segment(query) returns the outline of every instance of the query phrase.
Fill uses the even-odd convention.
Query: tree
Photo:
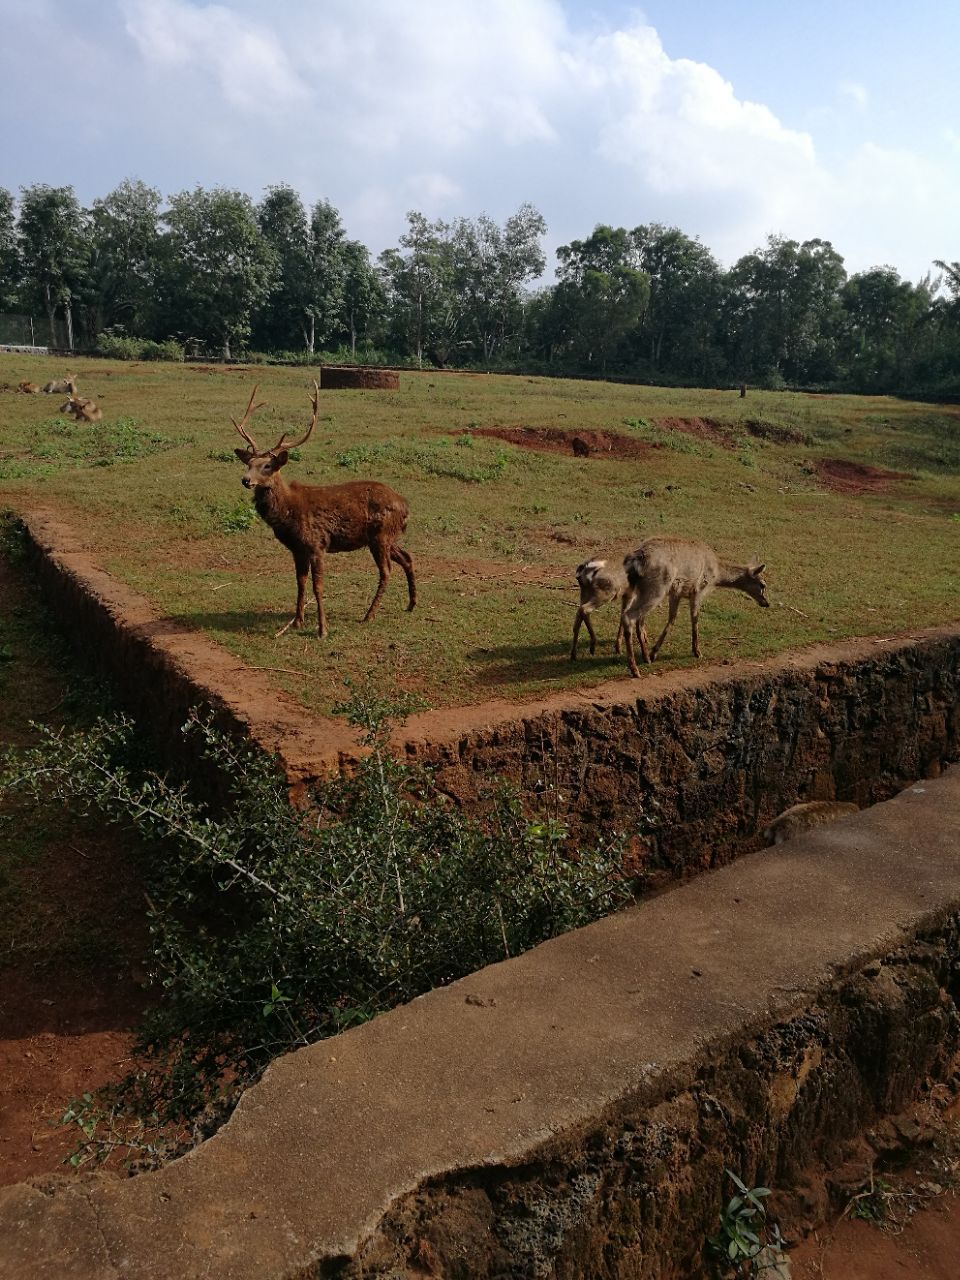
[[[358,337],[365,335],[373,323],[385,310],[385,298],[382,283],[370,261],[369,252],[364,245],[356,241],[347,241],[343,247],[343,260],[344,266],[342,307],[344,324],[350,338],[351,354],[355,357]]]
[[[91,212],[89,265],[85,293],[91,333],[95,335],[107,327],[121,324],[129,333],[143,335],[150,329],[153,318],[155,295],[155,273],[159,235],[160,192],[137,180],[125,180],[106,197],[94,201]]]
[[[85,219],[71,187],[53,188],[42,183],[21,189],[18,229],[25,295],[28,302],[35,302],[44,308],[49,322],[51,343],[56,341],[56,318],[58,310],[62,311],[66,324],[67,347],[73,347],[73,298],[82,283],[88,256]]]
[[[845,376],[860,390],[892,390],[911,382],[915,376],[915,363],[924,333],[929,326],[933,291],[929,279],[915,286],[908,281],[903,281],[892,267],[884,266],[854,275],[845,285],[842,296],[843,324],[840,346]]]
[[[268,294],[275,270],[275,258],[258,225],[252,200],[243,193],[219,188],[208,190],[198,187],[193,191],[172,196],[169,209],[162,217],[170,229],[163,238],[162,280],[167,314],[182,331],[220,346],[226,359],[230,359],[232,348],[248,340],[252,315]]]
[[[635,245],[626,229],[598,225],[589,238],[557,249],[559,282],[555,291],[556,306],[567,318],[567,334],[573,353],[583,362],[596,365],[605,372],[610,357],[626,334],[638,325],[649,300],[651,283],[646,273],[639,269]]]
[[[381,276],[390,306],[394,340],[414,354],[420,367],[425,353],[440,367],[446,364],[459,342],[463,315],[462,300],[455,287],[456,276],[452,240],[452,228],[441,220],[431,223],[419,212],[412,211],[407,214],[408,230],[400,240],[400,249],[384,250],[379,259]]]
[[[486,363],[499,351],[518,342],[523,316],[522,285],[544,272],[545,259],[539,239],[546,233],[546,224],[541,214],[530,204],[524,204],[506,222],[502,229],[485,215],[473,220],[459,218],[452,229],[452,245],[455,289],[462,299],[464,327],[478,353]]]
[[[307,215],[299,195],[287,184],[269,187],[257,211],[258,222],[262,235],[273,251],[275,268],[269,295],[257,319],[257,327],[265,347],[275,349],[293,348],[303,341],[303,327],[311,299],[309,236]]]
[[[4,188],[0,188],[0,311],[10,310],[14,307],[20,280],[20,261],[14,207],[14,199],[11,193]]]
[[[650,299],[641,321],[642,348],[653,371],[668,371],[675,376],[708,379],[713,373],[718,360],[716,337],[721,291],[721,271],[713,256],[699,241],[684,234],[681,230],[655,223],[636,227],[631,233],[639,264],[650,280]]]
[[[842,258],[828,241],[815,239],[799,243],[771,235],[765,249],[741,258],[728,275],[724,322],[731,364],[736,375],[773,379],[785,378],[795,382],[828,380],[835,366],[835,341],[840,318],[840,292],[846,279]]]
[[[304,308],[303,337],[308,350],[313,353],[316,343],[325,344],[335,335],[343,320],[343,298],[345,267],[344,255],[346,239],[339,213],[327,200],[320,200],[314,207],[310,218],[308,256],[308,299]]]

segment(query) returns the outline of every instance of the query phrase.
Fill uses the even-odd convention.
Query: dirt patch
[[[320,375],[320,387],[325,390],[336,389],[362,389],[399,390],[399,373],[391,370],[367,368],[343,368],[326,366],[322,368]]]
[[[562,428],[520,426],[476,428],[465,434],[494,438],[535,451],[577,456],[587,458],[639,459],[662,447],[658,442],[643,441],[616,433],[590,429],[576,431]]]
[[[744,424],[750,435],[756,438],[764,439],[780,444],[804,444],[808,442],[808,435],[800,429],[781,426],[777,424],[760,420],[748,420]]]
[[[816,461],[816,473],[819,481],[826,488],[832,491],[847,494],[864,494],[884,492],[896,481],[913,479],[912,474],[889,470],[838,458],[826,458]]]
[[[703,418],[689,418],[667,417],[653,420],[656,427],[665,430],[675,430],[690,436],[708,441],[730,450],[736,449],[736,440],[733,431],[714,420]]]
[[[59,1127],[58,1122],[72,1098],[122,1078],[131,1069],[132,1028],[138,1024],[147,1003],[138,962],[148,946],[140,871],[131,840],[92,821],[3,802],[0,828],[0,1186],[57,1170],[76,1147],[79,1130]],[[9,631],[0,748],[26,745],[37,740],[30,719],[59,724],[74,673],[30,641],[50,624],[6,558],[0,554],[0,601],[20,620],[19,629]]]

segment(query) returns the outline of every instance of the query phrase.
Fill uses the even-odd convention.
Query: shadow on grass
[[[288,610],[239,610],[180,612],[171,614],[165,621],[193,631],[248,633],[256,635],[271,636],[293,616],[293,605]],[[316,630],[316,616],[312,620],[308,609],[303,630]]]
[[[599,645],[596,655],[589,656],[586,645],[582,645],[577,662],[569,659],[570,640],[565,637],[549,643],[528,645],[509,645],[469,650],[466,657],[480,668],[474,679],[480,687],[493,687],[519,684],[548,685],[553,688],[600,682],[627,674],[626,659],[617,655]]]

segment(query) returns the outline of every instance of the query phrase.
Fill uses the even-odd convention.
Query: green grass
[[[378,670],[434,705],[468,704],[492,697],[525,698],[626,674],[610,651],[617,622],[612,608],[596,620],[604,654],[572,665],[565,659],[577,596],[572,570],[581,559],[601,551],[624,552],[651,533],[670,532],[706,539],[732,560],[758,553],[767,561],[772,608],[761,612],[745,597],[719,592],[705,606],[700,633],[707,658],[755,658],[820,640],[899,631],[960,617],[957,533],[960,504],[960,416],[955,409],[877,397],[824,397],[791,393],[685,390],[515,377],[403,373],[399,392],[323,391],[319,425],[286,474],[316,484],[375,477],[398,488],[412,508],[405,544],[416,560],[420,603],[408,616],[403,576],[395,573],[375,624],[359,625],[377,582],[372,560],[364,553],[329,557],[325,581],[330,637],[304,632],[273,638],[292,613],[295,585],[291,558],[252,512],[232,451],[237,438],[228,419],[242,411],[255,379],[268,406],[252,422],[253,435],[267,443],[308,420],[310,371],[295,369],[197,371],[189,366],[74,361],[82,391],[99,399],[105,415],[100,431],[50,418],[50,397],[1,395],[0,502],[15,508],[52,507],[79,530],[106,568],[151,598],[162,610],[207,633],[247,663],[299,672],[269,677],[309,706],[326,711],[340,698],[343,678]],[[661,445],[638,461],[619,461],[539,453],[469,434],[472,428],[522,425],[603,430]],[[821,457],[842,458],[911,473],[882,494],[852,496],[823,490],[814,471]],[[50,360],[2,355],[0,381],[45,380],[56,371]],[[703,418],[721,423],[735,448],[658,425],[665,418]],[[684,616],[660,660],[666,666],[692,665]],[[793,437],[792,444],[750,435],[746,423],[758,420]]]

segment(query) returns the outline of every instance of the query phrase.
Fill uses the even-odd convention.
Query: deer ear
[[[275,468],[279,468],[286,464],[289,458],[289,452],[285,449],[281,449],[271,454],[273,459]]]
[[[752,565],[751,571],[754,576],[759,576],[765,568],[765,563],[761,563]]]
[[[249,449],[236,448],[234,451],[239,460],[240,460],[246,464],[249,464],[253,457],[253,452]]]

